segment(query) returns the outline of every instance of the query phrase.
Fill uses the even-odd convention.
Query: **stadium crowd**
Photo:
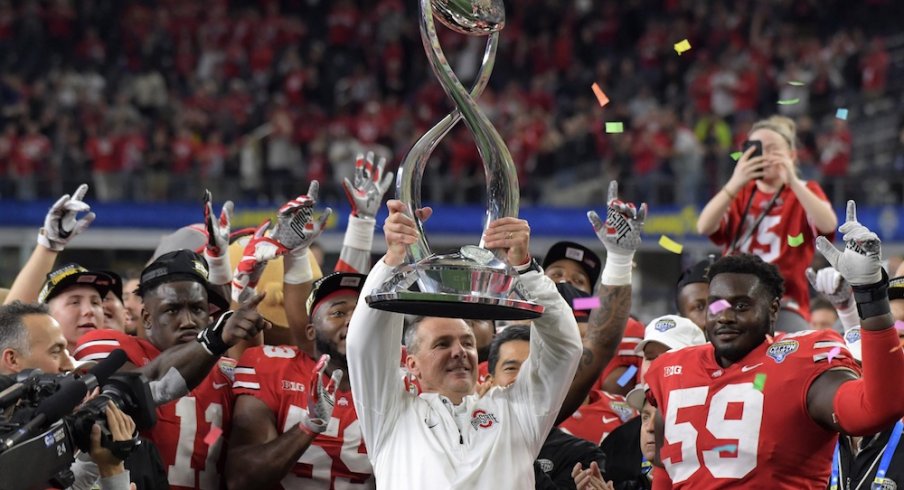
[[[417,33],[416,3],[397,0],[117,1],[2,1],[0,12],[0,196],[22,199],[57,196],[83,182],[91,182],[98,200],[178,201],[199,193],[198,179],[239,200],[281,202],[291,197],[290,178],[321,181],[325,203],[340,201],[344,162],[369,149],[388,158],[393,169],[417,138],[451,107],[426,65]],[[897,6],[891,1],[846,2],[836,1],[723,2],[651,1],[612,2],[525,0],[510,5],[494,73],[481,103],[512,151],[527,202],[549,202],[556,190],[602,173],[651,203],[703,204],[701,197],[715,191],[730,172],[730,158],[758,114],[774,113],[777,100],[799,100],[796,104],[779,106],[780,113],[797,118],[801,133],[801,171],[809,179],[829,179],[848,174],[852,140],[846,122],[833,116],[855,93],[880,98],[889,83],[889,56],[882,39],[895,29]],[[446,202],[478,202],[483,189],[482,165],[469,135],[462,125],[441,145],[425,184],[425,195]],[[441,40],[462,80],[474,77],[482,50],[481,41],[444,31]],[[603,110],[596,105],[589,85],[597,81],[613,101]],[[616,137],[603,131],[605,121],[624,121],[626,132]],[[694,48],[677,57],[671,45],[686,38]],[[454,190],[440,184],[450,177],[461,183]]]

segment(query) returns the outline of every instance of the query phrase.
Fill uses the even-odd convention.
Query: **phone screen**
[[[742,151],[745,152],[752,146],[757,147],[750,157],[751,158],[763,156],[762,142],[758,140],[748,140],[744,142]]]

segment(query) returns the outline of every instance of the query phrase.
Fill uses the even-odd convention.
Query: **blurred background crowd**
[[[416,2],[397,0],[120,1],[116,0],[0,1],[0,197],[26,200],[57,196],[87,181],[100,201],[196,201],[205,185],[217,194],[254,202],[281,202],[297,193],[298,182],[320,179],[324,203],[343,200],[340,181],[352,171],[355,153],[370,149],[387,157],[393,170],[416,139],[452,108],[430,70],[417,32]],[[732,158],[754,119],[776,112],[793,117],[799,125],[801,173],[821,183],[832,202],[901,203],[904,198],[904,119],[898,112],[904,92],[904,37],[899,26],[904,7],[894,0],[830,1],[522,0],[509,3],[494,73],[480,103],[507,142],[519,172],[525,202],[553,206],[597,204],[602,183],[616,177],[634,198],[657,204],[702,205],[730,175]],[[483,200],[483,168],[469,133],[462,124],[439,146],[425,180],[424,197],[448,203],[474,203]],[[476,75],[485,39],[466,37],[441,29],[442,43],[454,68],[466,85]],[[612,101],[600,109],[589,86],[596,81]],[[624,134],[605,134],[606,121],[624,122]],[[693,49],[678,56],[671,46],[687,38]],[[846,121],[835,116],[838,108],[848,109]],[[451,178],[461,185],[442,186]]]

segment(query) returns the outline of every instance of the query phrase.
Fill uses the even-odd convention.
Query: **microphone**
[[[80,380],[72,380],[62,384],[60,390],[41,402],[35,411],[34,418],[1,442],[0,452],[7,450],[31,436],[39,429],[45,425],[53,424],[67,414],[71,413],[74,408],[79,405],[88,393],[87,385]]]
[[[0,409],[3,409],[17,402],[35,380],[40,377],[43,373],[40,369],[33,369],[21,372],[14,378],[3,376],[3,390],[0,394]],[[8,379],[13,384],[6,384]]]
[[[110,377],[123,366],[128,359],[125,353],[122,349],[115,349],[108,356],[89,370],[88,373],[78,379],[86,384],[89,391],[93,390],[95,387],[104,385]]]

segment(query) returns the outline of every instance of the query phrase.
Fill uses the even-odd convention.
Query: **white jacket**
[[[485,489],[534,488],[533,463],[553,424],[574,376],[582,349],[578,329],[571,309],[559,294],[552,281],[534,270],[520,276],[532,299],[546,308],[544,315],[534,321],[529,358],[522,366],[517,380],[509,388],[493,388],[483,397],[467,396],[457,408],[446,398],[436,393],[424,393],[417,397],[405,391],[403,381],[398,375],[398,356],[403,330],[403,315],[369,308],[364,298],[388,278],[393,270],[380,260],[370,272],[351,320],[346,341],[349,375],[356,411],[379,489]]]

